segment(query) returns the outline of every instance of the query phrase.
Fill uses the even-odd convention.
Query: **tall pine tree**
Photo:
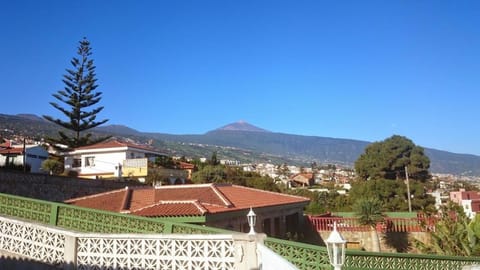
[[[64,104],[65,108],[55,102],[49,102],[52,106],[63,113],[67,118],[67,120],[58,119],[44,115],[45,119],[62,127],[71,132],[65,132],[62,130],[58,131],[59,138],[49,138],[49,143],[66,145],[69,149],[89,145],[108,139],[108,137],[97,138],[93,139],[91,133],[83,133],[86,131],[105,123],[108,119],[96,121],[96,115],[103,110],[103,106],[92,108],[92,106],[96,105],[101,99],[102,92],[95,91],[98,86],[96,82],[95,66],[93,60],[89,58],[91,54],[90,42],[85,38],[80,41],[77,53],[78,57],[73,57],[71,61],[73,69],[66,69],[67,73],[63,77],[64,89],[59,91],[53,95],[57,100]]]

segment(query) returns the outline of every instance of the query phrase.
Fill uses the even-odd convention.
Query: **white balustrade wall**
[[[0,216],[0,250],[38,261],[58,266],[65,269],[224,269],[258,269],[260,265],[257,252],[257,242],[263,242],[265,235],[250,236],[245,234],[217,235],[156,234],[102,234],[80,233],[42,224],[27,222]]]

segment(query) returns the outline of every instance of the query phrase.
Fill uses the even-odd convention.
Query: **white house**
[[[118,178],[126,176],[133,177],[142,177],[147,176],[147,166],[148,160],[153,161],[156,157],[167,155],[145,146],[114,140],[77,148],[65,155],[65,171],[77,171],[79,177],[88,178]]]
[[[25,157],[24,154],[24,145],[11,145],[9,142],[8,144],[4,144],[2,148],[0,148],[0,166],[15,165],[20,166],[24,164],[24,162],[30,166],[30,172],[35,173],[46,173],[41,170],[41,166],[42,162],[48,158],[48,153],[46,149],[40,145],[25,145]]]

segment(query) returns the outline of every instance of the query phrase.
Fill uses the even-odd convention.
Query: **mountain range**
[[[351,139],[344,139],[314,136],[307,136],[272,132],[255,126],[243,121],[239,121],[202,134],[194,135],[177,135],[173,134],[141,132],[122,125],[108,125],[96,128],[94,132],[132,139],[142,142],[148,142],[172,155],[183,155],[191,157],[209,157],[213,151],[217,151],[220,158],[238,160],[242,162],[264,162],[281,163],[285,162],[302,165],[306,165],[314,161],[321,164],[335,164],[351,166],[370,142]],[[480,176],[480,156],[465,154],[458,154],[424,147],[425,153],[431,160],[431,172],[470,176]],[[0,114],[0,135],[8,136],[8,132],[12,132],[33,137],[54,136],[59,128],[55,125],[50,123],[35,115],[28,114],[12,115]]]

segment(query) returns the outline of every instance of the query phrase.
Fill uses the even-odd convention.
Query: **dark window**
[[[81,160],[80,158],[76,158],[74,159],[73,160],[72,167],[76,168],[81,167]]]

